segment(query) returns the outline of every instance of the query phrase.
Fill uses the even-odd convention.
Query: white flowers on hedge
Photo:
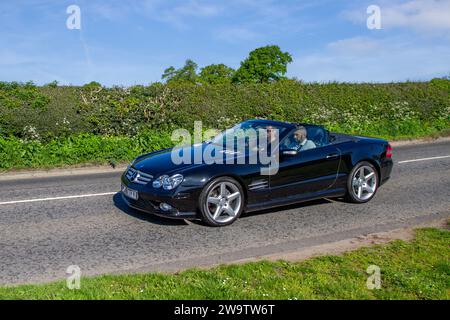
[[[23,130],[23,137],[25,141],[28,140],[30,140],[39,141],[41,137],[40,136],[35,127],[31,126],[25,126]]]

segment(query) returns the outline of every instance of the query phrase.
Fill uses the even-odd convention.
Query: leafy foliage
[[[158,138],[163,137],[164,146],[170,146],[170,132],[178,127],[192,130],[194,121],[202,121],[204,129],[223,129],[241,121],[252,118],[263,118],[295,122],[304,122],[321,124],[333,131],[354,134],[376,136],[391,139],[421,137],[450,129],[450,80],[440,79],[429,82],[378,84],[350,84],[344,83],[306,84],[291,80],[283,80],[271,83],[238,85],[227,83],[214,85],[171,82],[167,84],[156,83],[149,86],[120,87],[106,88],[94,83],[79,87],[37,87],[31,84],[0,83],[0,139],[0,168],[59,165],[93,161],[128,160],[138,153],[152,150],[160,145]],[[137,137],[141,137],[140,148],[135,147]],[[144,139],[150,143],[145,148]],[[75,149],[73,141],[77,141]]]
[[[270,45],[264,47],[258,48],[249,53],[249,57],[242,62],[240,67],[236,72],[233,81],[239,83],[265,83],[282,79],[287,70],[287,64],[292,63],[292,56],[287,52],[282,52],[278,46],[274,45]]]
[[[162,75],[162,79],[167,81],[168,83],[173,82],[184,82],[195,83],[197,79],[197,73],[198,65],[192,60],[188,59],[183,67],[179,69],[176,69],[172,66],[164,70],[164,74]]]
[[[19,168],[56,167],[54,166],[72,165],[82,163],[114,164],[121,161],[130,160],[141,154],[170,147],[173,145],[169,133],[161,133],[149,131],[139,133],[139,134],[133,137],[114,137],[102,136],[91,134],[83,134],[75,135],[64,138],[57,138],[45,143],[35,140],[31,140],[25,141],[14,137],[4,138],[0,138],[0,169]]]
[[[45,86],[49,87],[54,88],[58,87],[58,81],[54,80],[56,81],[53,81],[44,85]]]
[[[284,75],[287,71],[287,64],[292,62],[292,56],[287,52],[282,52],[278,46],[274,45],[261,47],[251,51],[248,58],[241,62],[241,66],[237,71],[223,64],[213,64],[202,68],[200,74],[197,74],[198,65],[190,59],[186,60],[184,67],[177,69],[171,66],[164,70],[162,77],[167,83],[183,82],[194,83],[198,82],[209,84],[221,84],[233,82],[236,83],[263,83],[277,81],[284,78]]]
[[[449,77],[443,78],[435,78],[430,81],[430,85],[434,86],[438,88],[447,91],[450,95],[450,75]]]
[[[48,103],[48,97],[40,93],[37,87],[32,82],[28,82],[25,84],[20,84],[16,82],[0,82],[0,106],[3,108],[12,109],[12,110],[21,108],[21,107],[33,109],[44,109]]]
[[[424,135],[450,128],[450,101],[449,80],[438,81],[383,84],[350,84],[344,83],[306,84],[291,80],[284,80],[272,83],[235,85],[228,83],[214,85],[182,83],[156,84],[144,86],[106,88],[99,85],[86,85],[82,87],[38,87],[28,84],[0,83],[0,132],[4,137],[11,136],[23,139],[38,137],[40,141],[49,141],[55,138],[87,133],[110,136],[134,136],[142,131],[154,130],[168,132],[176,128],[192,129],[194,121],[202,120],[204,127],[221,129],[234,123],[251,118],[265,118],[286,121],[315,123],[324,125],[335,131],[397,138]]]
[[[212,64],[201,69],[199,76],[199,80],[204,83],[213,85],[218,84],[222,84],[231,83],[235,70],[223,64]]]

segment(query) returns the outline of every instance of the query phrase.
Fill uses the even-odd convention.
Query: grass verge
[[[388,244],[364,248],[338,256],[323,256],[296,263],[283,261],[271,262],[266,261],[236,265],[224,265],[207,270],[192,269],[175,274],[150,273],[146,274],[105,276],[82,278],[80,290],[68,290],[64,281],[40,285],[27,285],[0,289],[0,299],[446,299],[450,299],[450,230],[426,228],[417,230],[415,238],[412,242],[395,241]],[[381,289],[368,290],[366,284],[369,275],[365,272],[370,265],[380,266],[381,272]]]
[[[153,151],[171,147],[175,144],[171,140],[171,134],[167,132],[161,132],[147,131],[133,137],[121,136],[103,136],[91,134],[81,134],[52,140],[48,142],[32,141],[25,141],[14,137],[6,138],[0,138],[0,171],[24,169],[42,169],[86,165],[110,165],[114,166],[121,163],[127,163],[139,155]],[[369,136],[377,136],[391,141],[398,140],[425,138],[433,138],[450,136],[450,129],[437,130],[429,127],[426,132],[419,132],[393,136],[388,134],[375,134],[365,133]],[[349,132],[357,135],[357,132]]]

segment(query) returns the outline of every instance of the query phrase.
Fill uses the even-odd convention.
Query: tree
[[[162,79],[168,82],[190,82],[195,83],[197,80],[197,73],[198,65],[192,60],[188,59],[183,67],[179,69],[176,69],[172,66],[164,70],[162,77]]]
[[[55,88],[59,87],[58,86],[58,81],[55,80],[51,82],[44,85],[44,87]]]
[[[99,82],[93,81],[92,81],[88,83],[83,85],[83,88],[91,89],[95,89],[102,88],[102,86]]]
[[[278,46],[274,45],[270,45],[253,50],[245,60],[241,62],[241,66],[236,72],[233,78],[233,82],[238,83],[261,83],[275,81],[285,77],[283,76],[287,71],[287,64],[292,62],[292,56],[287,52],[282,52]]]
[[[231,83],[232,78],[235,72],[235,70],[223,64],[212,64],[201,69],[199,76],[199,80],[204,83],[211,84],[216,84]]]
[[[165,69],[163,74],[161,78],[164,80],[169,81],[175,77],[176,75],[176,69],[172,66],[171,66],[166,69]]]

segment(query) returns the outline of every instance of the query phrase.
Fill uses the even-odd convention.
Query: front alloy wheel
[[[239,217],[243,209],[244,199],[242,187],[238,182],[231,178],[225,177],[221,177],[216,179],[205,187],[200,198],[200,207],[203,221],[212,226],[224,226],[232,223]]]

